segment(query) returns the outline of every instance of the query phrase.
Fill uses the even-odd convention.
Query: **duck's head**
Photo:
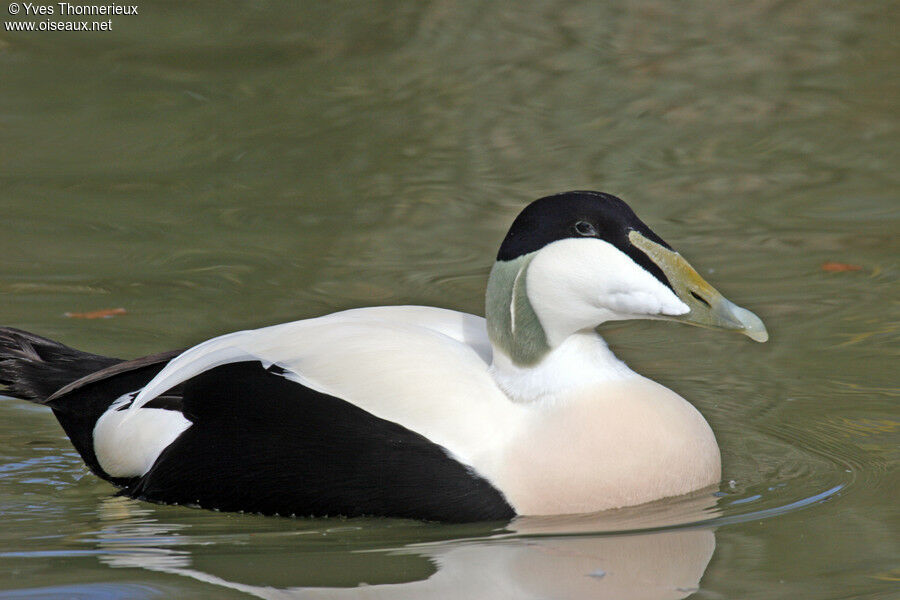
[[[662,319],[742,333],[761,343],[769,338],[762,322],[755,314],[730,302],[700,276],[692,266],[638,218],[625,202],[611,194],[589,191],[575,191],[544,197],[530,204],[515,219],[502,244],[488,282],[486,313],[492,345],[522,367],[538,362],[548,351],[576,332],[593,329],[606,321],[630,319]]]

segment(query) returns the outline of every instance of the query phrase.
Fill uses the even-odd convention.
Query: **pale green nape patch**
[[[522,366],[530,366],[538,363],[550,350],[544,330],[528,298],[527,291],[527,269],[536,253],[531,253],[509,261],[497,261],[492,268],[488,281],[486,297],[486,315],[488,334],[493,345],[508,355],[515,364]]]

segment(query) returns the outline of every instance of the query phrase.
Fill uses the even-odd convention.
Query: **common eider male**
[[[447,521],[501,520],[520,515],[583,513],[642,503],[711,486],[720,480],[720,455],[713,432],[698,411],[676,393],[635,373],[613,355],[595,328],[604,322],[627,319],[665,319],[740,332],[762,342],[768,336],[760,318],[726,300],[618,197],[593,191],[575,191],[542,198],[530,204],[517,216],[501,245],[487,285],[485,318],[435,307],[399,306],[366,308],[216,337],[191,348],[126,361],[87,353],[14,328],[0,329],[0,379],[9,395],[49,406],[89,468],[133,498],[221,510],[304,516],[373,515]]]

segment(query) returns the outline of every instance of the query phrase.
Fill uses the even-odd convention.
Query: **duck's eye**
[[[584,221],[579,221],[575,223],[574,228],[576,233],[581,236],[596,236],[597,233],[594,227],[591,223]]]

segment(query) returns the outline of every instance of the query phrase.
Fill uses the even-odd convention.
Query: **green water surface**
[[[138,15],[112,17],[112,32],[0,32],[0,323],[27,329],[93,352],[132,357],[188,345],[221,333],[374,304],[429,304],[481,314],[486,276],[508,223],[528,200],[567,189],[601,189],[621,196],[716,287],[766,320],[772,339],[764,345],[719,332],[659,322],[614,323],[601,329],[615,350],[636,370],[673,388],[700,408],[717,434],[724,460],[721,492],[596,515],[457,526],[383,519],[323,520],[269,518],[154,505],[115,497],[113,488],[88,473],[47,409],[9,398],[0,404],[0,597],[153,598],[867,598],[900,598],[900,416],[897,409],[898,251],[900,13],[894,3],[805,1],[705,2],[232,2],[210,1],[140,3]],[[126,314],[91,320],[64,316],[115,307]],[[3,4],[3,21],[41,20],[21,13],[12,18]]]

